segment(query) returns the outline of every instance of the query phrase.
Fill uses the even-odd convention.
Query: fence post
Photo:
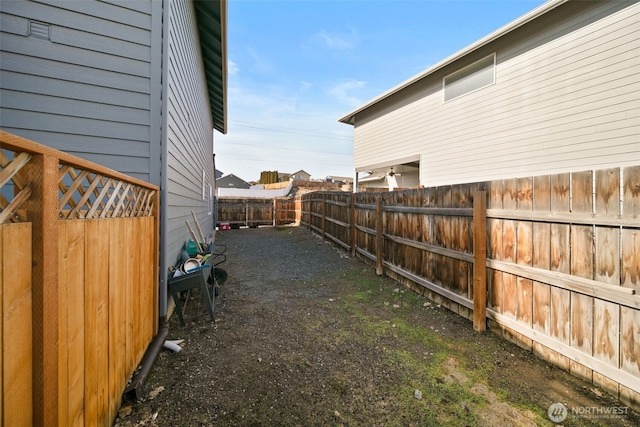
[[[475,331],[482,332],[486,330],[486,304],[487,296],[486,273],[486,243],[487,239],[486,230],[486,191],[475,191],[473,197],[474,208],[473,215],[473,248],[474,252],[473,275],[473,325]]]
[[[350,227],[351,248],[350,246],[351,252],[351,257],[355,257],[356,253],[357,237],[356,223],[357,219],[356,213],[355,198],[356,200],[355,193],[351,193],[350,198],[351,201],[350,206]]]
[[[323,192],[322,195],[322,210],[321,208],[322,214],[322,218],[321,229],[322,239],[325,240],[326,215],[326,193]]]
[[[274,227],[278,225],[277,218],[277,200],[274,196],[273,201],[273,225]]]
[[[376,238],[375,242],[376,252],[376,275],[383,275],[383,226],[382,203],[382,198],[379,192],[376,199]]]
[[[58,368],[58,246],[58,159],[48,155],[34,154],[32,159],[25,168],[32,186],[32,196],[27,203],[28,218],[32,223],[32,284],[33,312],[32,316],[33,328],[33,425],[58,425],[59,417]]]

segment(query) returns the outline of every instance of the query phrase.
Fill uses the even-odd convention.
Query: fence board
[[[565,344],[570,345],[570,313],[571,295],[569,291],[555,287],[551,287],[550,294],[551,301],[550,306],[550,332],[552,337]],[[550,226],[551,239],[550,244],[550,270],[568,274],[570,271],[570,225],[553,223]],[[569,213],[571,208],[570,199],[570,173],[552,175],[550,179],[550,207],[552,212]],[[569,370],[570,360],[564,355],[551,353],[550,358],[553,362],[565,369]]]
[[[598,170],[595,174],[595,212],[599,214],[607,214],[618,215],[620,210],[620,168],[613,168],[615,169]]]
[[[594,243],[593,238],[593,227],[589,226],[572,225],[570,230],[571,238],[571,274],[588,279],[593,279],[593,264],[594,254],[593,247]]]
[[[634,375],[640,377],[640,328],[637,327],[640,325],[640,311],[625,307],[621,307],[620,313],[621,321],[621,329],[620,333],[621,337],[621,369]]]
[[[593,355],[593,327],[594,297],[572,292],[571,297],[571,345],[588,355]],[[585,225],[571,225],[570,231],[571,235],[571,274],[580,277],[590,279],[594,278],[594,227]],[[589,214],[593,212],[593,171],[571,173],[572,213]],[[592,377],[592,372],[588,367],[573,361],[569,365],[572,372],[591,381]]]
[[[124,335],[125,344],[123,349],[125,366],[124,374],[134,371],[136,366],[136,349],[134,345],[134,328],[135,316],[134,303],[138,303],[136,296],[139,292],[137,279],[139,275],[140,261],[139,245],[144,242],[140,239],[136,239],[126,238],[129,236],[138,236],[139,231],[134,221],[124,221],[124,227],[125,245],[127,255],[124,260],[125,266],[125,271],[132,273],[126,275],[124,291],[125,337]]]
[[[66,249],[67,244],[66,227],[59,228],[66,223],[61,222],[58,226],[58,288],[57,297],[59,298],[57,320],[58,338],[60,345],[58,345],[57,371],[58,383],[58,421],[59,425],[71,425],[69,418],[69,407],[72,400],[69,394],[69,367],[68,363],[69,353],[69,346],[65,344],[69,342],[69,324],[67,320],[68,314],[67,304],[66,302],[73,287],[74,274],[73,271],[73,265]],[[64,300],[66,303],[59,303]]]
[[[517,277],[517,320],[522,323],[532,326],[533,310],[532,300],[533,288],[533,280]],[[517,263],[530,266],[532,265],[532,232],[533,228],[531,222],[519,221],[517,225]]]
[[[110,222],[109,237],[109,276],[108,280],[109,296],[109,395],[110,398],[109,407],[110,418],[115,419],[121,398],[120,393],[126,385],[125,356],[126,334],[126,304],[124,300],[126,296],[125,290],[120,285],[126,281],[126,261],[122,255],[126,253],[124,242],[129,240],[125,233],[124,223],[120,218]]]
[[[488,299],[488,307],[493,309],[499,313],[503,313],[503,273],[495,269],[490,269],[487,277]],[[500,260],[504,260],[503,243],[503,220],[499,219],[488,219],[488,225],[489,231],[488,233],[489,243],[487,247],[487,254],[488,258]],[[503,209],[503,185],[502,181],[493,181],[489,183],[489,192],[488,209]]]
[[[620,332],[621,346],[620,350],[621,358],[621,370],[640,378],[640,328],[636,327],[640,324],[640,311],[625,307],[620,307]],[[640,398],[640,391],[637,387],[633,390],[627,387],[620,385],[620,400],[626,404],[634,405],[635,407],[639,406]]]
[[[636,166],[623,168],[623,204],[622,209],[624,216],[634,218],[640,218],[640,165]]]
[[[422,224],[422,214],[410,213],[409,218],[410,222],[408,227],[407,234],[409,238],[418,240],[422,238],[421,228]],[[422,250],[413,249],[411,252],[411,261],[410,270],[414,273],[419,273],[421,269],[422,259]],[[408,202],[411,206],[420,207],[422,203],[421,192],[414,190],[410,190],[409,193],[410,198]]]
[[[451,258],[440,255],[437,255],[440,276],[439,283],[444,289],[453,290],[453,267]],[[437,233],[437,242],[439,246],[447,248],[452,240],[451,228],[452,226],[449,217],[442,215],[436,215]],[[438,205],[443,208],[452,206],[452,186],[442,186],[437,188]]]
[[[516,282],[517,289],[516,298],[516,320],[530,327],[533,327],[533,281],[522,277],[517,277]],[[517,264],[532,266],[533,254],[533,223],[530,221],[522,221],[520,220],[516,222],[516,250],[515,255]],[[516,180],[517,211],[531,211],[533,208],[533,178],[521,178]],[[528,348],[532,348],[532,340],[520,334],[516,334],[517,340],[520,345]]]
[[[596,227],[595,246],[595,279],[602,282],[616,285],[620,285],[620,236],[621,232],[619,228],[603,227]]]
[[[640,293],[640,230],[628,229],[622,229],[622,286],[636,290],[636,293]]]
[[[0,225],[0,257],[2,264],[0,275],[0,334],[2,346],[0,350],[0,367],[2,374],[2,391],[0,395],[0,423],[6,426],[31,426],[33,422],[33,413],[31,409],[32,391],[32,328],[31,315],[32,311],[31,252],[32,230],[30,222]]]
[[[551,285],[537,281],[532,281],[532,326],[533,330],[551,336]],[[535,222],[532,225],[532,267],[551,270],[551,224]],[[533,177],[533,195],[532,210],[540,212],[551,212],[551,177],[547,175]],[[550,349],[534,341],[532,345],[534,352],[544,359],[548,359],[556,356]]]
[[[593,317],[594,307],[594,297],[572,292],[571,297],[571,346],[578,349],[587,355],[592,355],[593,349],[593,331],[594,321]],[[571,371],[575,374],[591,381],[592,377],[592,373],[590,369],[581,364],[571,361],[570,366]]]
[[[151,339],[156,333],[153,326],[156,324],[157,314],[155,308],[157,305],[155,295],[156,295],[154,277],[155,267],[153,262],[155,249],[151,247],[140,245],[140,266],[145,267],[140,270],[139,281],[141,285],[139,292],[142,296],[138,320],[138,326],[140,329],[141,333],[137,335],[138,339],[136,343],[137,349],[137,360],[141,359]],[[154,241],[154,217],[138,219],[142,226],[141,236],[143,236],[143,240],[149,242]]]
[[[572,206],[571,211],[581,213],[592,213],[593,209],[593,171],[585,171],[583,172],[571,173],[571,182]]]
[[[594,278],[602,282],[616,285],[620,285],[620,228],[597,226],[595,228],[595,255]],[[596,171],[595,176],[595,214],[607,214],[618,215],[620,210],[620,169],[608,169]]]
[[[613,303],[596,299],[594,302],[594,324],[598,326],[594,329],[594,357],[595,357],[618,368],[619,354],[619,312],[618,305]]]
[[[634,289],[640,294],[640,230],[636,229],[627,229],[623,228],[621,237],[622,243],[622,248],[621,285],[625,287]],[[625,217],[636,219],[640,222],[640,166],[623,168],[623,194],[622,215]]]
[[[502,282],[503,280],[503,314],[515,320],[517,307],[517,283],[516,276],[507,273],[503,273]],[[517,238],[517,231],[516,233],[517,222],[513,220],[503,220],[503,261],[516,262]],[[504,180],[503,195],[503,208],[507,210],[517,210],[517,179]]]
[[[423,220],[421,225],[422,233],[421,240],[428,244],[435,245],[436,226],[435,219],[435,215],[428,214],[423,216]],[[437,265],[435,254],[430,251],[423,251],[422,260],[423,260],[422,277],[434,278]],[[436,203],[436,193],[434,187],[423,190],[422,207],[435,207]]]
[[[109,221],[103,220],[88,220],[84,222],[86,235],[85,274],[85,291],[86,311],[85,315],[87,326],[85,348],[86,359],[85,374],[85,392],[86,420],[88,424],[99,426],[108,425],[109,386],[109,335],[109,289],[108,285],[109,269],[109,257],[104,255],[109,253]],[[93,325],[95,329],[88,329]]]
[[[59,373],[60,376],[67,372],[68,385],[65,392],[68,396],[67,421],[70,425],[84,425],[85,395],[84,359],[85,353],[85,296],[84,292],[85,262],[84,255],[85,251],[84,230],[84,224],[79,221],[61,221],[58,227],[60,244],[59,249],[60,263],[59,268],[60,276],[65,281],[64,294],[60,294],[60,312],[59,319],[67,324],[66,329],[66,337],[67,355],[66,359],[60,358],[60,364],[66,364],[65,370]]]

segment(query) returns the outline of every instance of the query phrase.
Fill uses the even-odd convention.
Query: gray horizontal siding
[[[124,7],[114,2],[92,1],[94,0],[68,1],[62,1],[12,1],[4,2],[3,10],[10,14],[52,24],[60,27],[73,28],[89,34],[101,34],[113,39],[125,40],[144,45],[150,45],[148,31],[151,25],[150,11],[152,2],[148,0],[130,0],[130,7],[137,4],[138,8]]]
[[[0,125],[4,129],[142,179],[151,180],[151,171],[158,168],[150,165],[153,113],[159,114],[160,106],[152,107],[152,14],[152,1],[116,2],[80,1],[11,1],[0,4],[0,47],[2,58],[0,67],[2,107]],[[50,41],[28,35],[29,20],[49,25]]]
[[[192,211],[196,214],[203,231],[207,237],[213,228],[213,216],[209,215],[210,205],[208,185],[214,186],[215,177],[213,167],[213,128],[196,24],[195,12],[191,2],[184,0],[177,0],[170,3],[168,17],[168,28],[167,95],[166,131],[168,146],[167,167],[167,245],[166,262],[170,264],[175,261],[183,244],[190,236],[185,220],[194,226]],[[205,170],[205,200],[202,199],[202,174]]]
[[[108,85],[102,80],[102,87],[94,84],[49,77],[25,74],[6,70],[0,70],[0,79],[3,89],[59,98],[64,100],[73,99],[81,101],[92,102],[99,100],[101,105],[121,106],[125,108],[148,111],[149,107],[149,92],[137,92]]]

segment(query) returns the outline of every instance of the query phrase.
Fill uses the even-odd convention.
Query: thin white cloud
[[[266,73],[270,73],[273,69],[272,65],[254,50],[248,47],[247,51],[250,57],[253,59],[252,68],[253,71],[261,74]]]
[[[354,92],[366,86],[366,82],[364,81],[351,79],[337,84],[328,89],[328,94],[341,103],[349,106],[350,107],[355,107],[363,103],[363,102]]]
[[[279,116],[285,114],[289,114],[297,110],[298,104],[298,97],[286,94],[282,87],[268,86],[262,86],[258,89],[252,89],[247,87],[237,86],[229,87],[228,91],[230,103],[229,105],[230,113],[236,111],[251,115],[254,117],[268,117]]]
[[[326,46],[331,49],[342,50],[351,50],[355,49],[358,43],[358,33],[351,27],[349,33],[339,33],[335,32],[333,33],[322,30],[314,35],[314,38],[318,39]]]
[[[229,59],[227,66],[227,70],[228,74],[232,75],[238,73],[240,69],[236,63],[230,60]]]

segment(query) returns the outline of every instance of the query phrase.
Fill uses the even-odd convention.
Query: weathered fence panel
[[[278,198],[274,200],[274,225],[286,225],[300,222],[299,212],[301,212],[300,201],[301,200]]]
[[[478,293],[474,292],[476,264],[482,262],[486,272],[485,281],[486,319],[491,329],[553,363],[610,391],[627,404],[640,408],[640,296],[636,294],[640,287],[640,166],[626,168],[508,179],[489,182],[382,193],[359,193],[337,197],[332,193],[316,192],[302,196],[302,224],[375,265],[378,272],[387,275],[436,300],[464,317],[472,318]],[[473,196],[484,190],[486,195],[485,230],[483,236],[475,236]],[[486,242],[486,257],[475,262],[474,242]]]
[[[240,226],[255,227],[262,225],[283,225],[295,223],[297,219],[296,215],[296,201],[293,199],[275,198],[240,198],[225,197],[216,199],[218,203],[217,210],[217,223],[229,223],[234,229]]]

